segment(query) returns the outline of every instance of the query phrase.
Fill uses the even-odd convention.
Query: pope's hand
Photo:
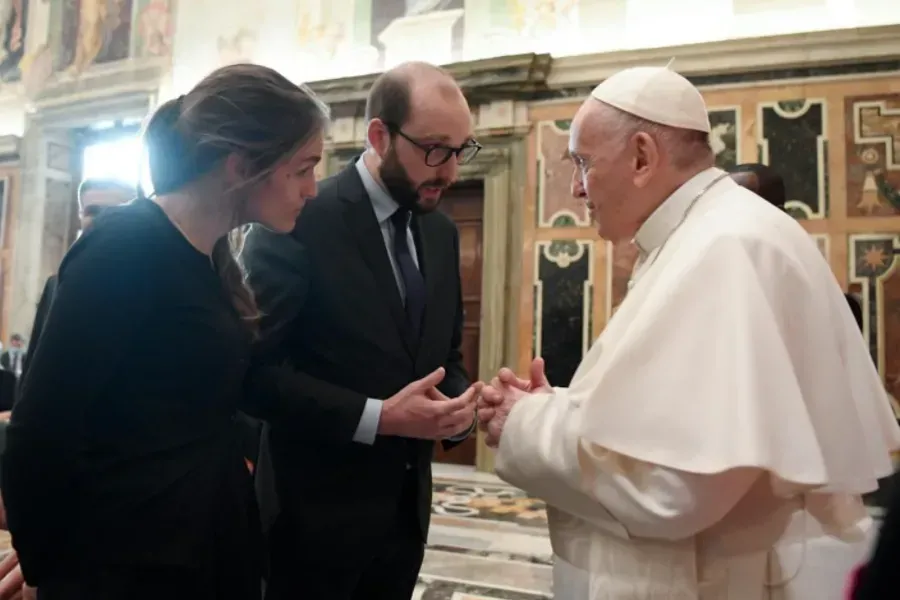
[[[544,360],[540,357],[536,357],[531,364],[529,374],[529,379],[521,379],[511,370],[505,367],[500,370],[497,377],[500,383],[525,391],[533,393],[547,393],[552,392],[552,388],[545,374],[545,365]]]
[[[490,386],[495,390],[500,390],[505,387],[511,387],[525,392],[536,393],[552,393],[552,389],[545,375],[545,364],[542,358],[538,357],[532,361],[529,374],[529,379],[521,379],[510,369],[505,367],[501,369],[496,377],[491,381]],[[501,400],[501,396],[490,393],[486,396],[482,393],[478,403],[478,412],[479,424],[482,430],[486,431],[487,425],[493,417],[496,406]]]
[[[478,415],[480,427],[486,434],[485,443],[490,447],[495,448],[499,445],[507,417],[515,404],[521,399],[530,394],[517,387],[502,385],[496,388],[493,384],[483,388],[481,396],[482,402],[491,408],[485,410],[479,409]],[[484,413],[489,413],[489,417],[485,417]]]

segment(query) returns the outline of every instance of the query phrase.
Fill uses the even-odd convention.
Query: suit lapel
[[[339,195],[344,203],[344,216],[362,255],[373,276],[381,297],[388,305],[389,310],[407,349],[411,352],[411,342],[407,333],[408,329],[405,312],[395,276],[388,257],[383,235],[376,218],[370,201],[355,166],[355,159],[347,169],[342,173],[338,188]]]

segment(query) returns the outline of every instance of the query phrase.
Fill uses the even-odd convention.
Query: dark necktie
[[[408,244],[407,235],[411,214],[409,210],[400,208],[391,217],[394,229],[394,253],[396,262],[398,266],[405,290],[405,306],[407,319],[413,339],[418,341],[425,307],[426,292],[424,279],[413,258]]]

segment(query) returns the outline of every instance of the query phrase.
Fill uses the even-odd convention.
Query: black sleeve
[[[48,557],[55,553],[53,547],[68,527],[65,503],[73,498],[74,485],[81,465],[86,410],[108,383],[135,330],[149,313],[152,276],[147,260],[156,254],[138,236],[99,229],[84,236],[68,254],[60,270],[58,286],[39,345],[35,351],[7,432],[7,442],[2,465],[2,488],[9,521],[26,579],[35,582]]]
[[[307,375],[291,366],[285,340],[296,325],[305,300],[309,281],[306,255],[303,246],[291,235],[279,235],[254,225],[248,233],[241,254],[241,262],[261,313],[260,338],[254,353],[254,361],[247,379],[244,412],[271,421],[287,421],[303,435],[332,442],[351,442],[361,419],[366,402],[365,396]]]
[[[464,315],[464,309],[462,297],[461,282],[459,278],[459,242],[458,233],[454,230],[453,239],[454,265],[458,292],[456,302],[457,306],[454,318],[450,349],[444,366],[446,371],[445,378],[438,387],[446,395],[450,397],[457,397],[466,391],[470,384],[469,376],[464,368],[461,348],[463,335]]]

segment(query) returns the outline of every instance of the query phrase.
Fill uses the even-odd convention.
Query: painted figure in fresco
[[[73,7],[77,12],[77,28],[74,37],[71,32],[64,32],[64,37],[74,44],[74,50],[69,50],[71,59],[66,66],[69,74],[78,75],[94,64],[126,59],[129,53],[131,26],[131,13],[133,0],[77,0],[68,4],[69,10],[64,14],[71,14]]]
[[[770,600],[795,597],[792,583],[799,572],[779,550],[786,545],[804,545],[827,534],[842,553],[854,553],[873,525],[859,494],[876,488],[878,479],[894,471],[888,452],[900,448],[900,429],[892,416],[883,385],[831,269],[806,231],[790,216],[758,198],[717,167],[709,142],[710,118],[702,95],[687,79],[665,67],[637,67],[618,72],[596,87],[579,109],[569,129],[573,195],[587,202],[601,237],[614,244],[632,239],[639,252],[626,297],[580,364],[568,387],[551,387],[539,358],[525,380],[505,369],[483,390],[478,412],[490,445],[497,447],[495,470],[504,480],[546,501],[554,559],[555,600],[602,598],[701,598],[705,600]]]
[[[94,62],[100,53],[104,42],[104,29],[109,17],[108,0],[80,0],[78,14],[79,18],[78,22],[77,37],[74,57],[69,69],[75,74],[81,73]]]
[[[578,0],[510,0],[511,5],[510,10],[516,29],[526,36],[542,39],[562,32],[577,26],[577,8]]]
[[[0,23],[6,23],[14,13],[14,6],[15,0],[0,0]],[[0,59],[5,58],[5,49],[9,40],[9,36],[4,27],[0,32]]]
[[[332,18],[327,14],[323,19],[322,15],[315,16],[309,11],[304,11],[300,16],[297,31],[297,38],[301,46],[306,49],[311,50],[320,55],[326,60],[334,59],[340,47],[347,40],[347,24],[340,20]]]
[[[257,40],[257,33],[246,28],[241,28],[237,32],[230,36],[219,36],[217,39],[217,45],[219,57],[219,66],[223,66],[245,62],[251,62],[251,58],[253,54]]]
[[[27,23],[28,0],[1,0],[0,5],[0,80],[5,81],[17,80],[21,77],[20,65],[25,53],[25,38]]]
[[[140,56],[162,56],[170,54],[174,27],[171,0],[150,0],[141,11],[138,19],[138,23],[141,40]]]

